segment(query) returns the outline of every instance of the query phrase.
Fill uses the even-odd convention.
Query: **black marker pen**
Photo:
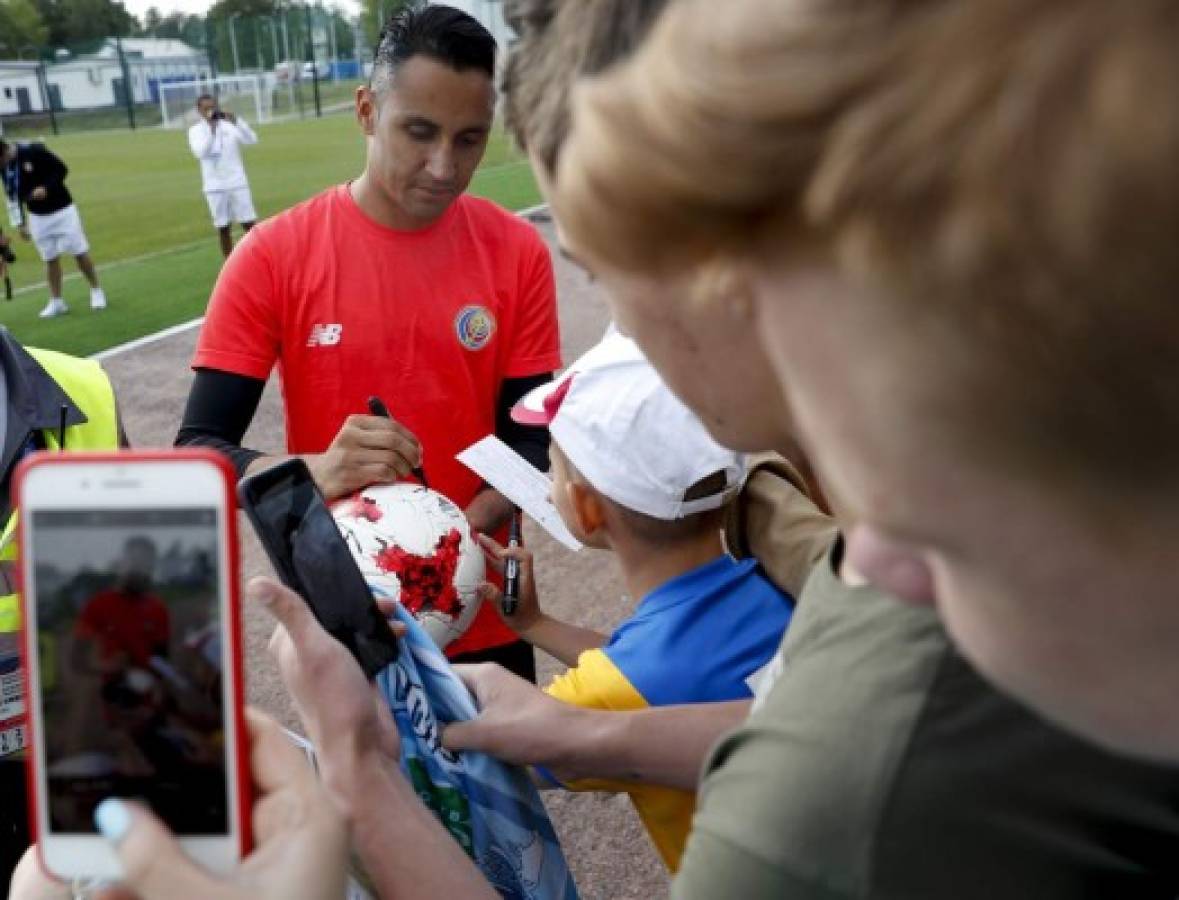
[[[513,615],[516,611],[518,603],[519,577],[520,564],[518,559],[509,556],[505,564],[505,584],[502,601],[502,607],[505,615]],[[512,549],[520,547],[522,543],[520,510],[514,509],[510,520],[508,548]]]
[[[392,417],[387,407],[380,398],[374,395],[369,397],[367,403],[370,413],[374,416],[389,419]],[[426,478],[423,468],[420,466],[412,468],[413,475],[419,480],[423,487],[429,488],[429,484]]]

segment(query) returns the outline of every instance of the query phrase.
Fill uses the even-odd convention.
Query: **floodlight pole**
[[[211,17],[206,16],[204,24],[206,47],[206,54],[209,64],[210,76],[215,96],[217,91],[216,86],[217,71],[216,60],[216,48],[214,42]]]
[[[365,43],[362,20],[360,16],[356,16],[353,20],[351,24],[353,32],[353,37],[354,51],[353,49],[354,60],[358,69],[358,78],[363,80],[364,74],[363,56],[361,48]]]
[[[287,10],[285,6],[280,8],[283,38],[284,59],[289,62],[292,60],[290,46],[289,33],[287,21]]]
[[[331,75],[333,83],[338,83],[338,54],[336,30],[336,19],[334,9],[327,12],[329,24],[329,38],[332,56],[331,71]]]
[[[321,103],[317,65],[315,61],[312,25],[311,8],[308,3],[304,3],[305,18],[307,33],[307,56],[312,65],[313,89],[316,118],[322,117]]]
[[[117,52],[123,77],[125,100],[129,126],[132,131],[136,129],[133,92],[134,87],[131,81],[129,66],[123,49],[120,36],[116,34],[115,39]]]
[[[231,48],[234,65],[234,75],[240,74],[240,69],[239,58],[234,21],[240,15],[235,13],[230,16],[228,20],[230,32],[231,44]]]
[[[270,29],[272,44],[272,48],[274,64],[276,69],[279,61],[279,50],[277,38],[277,30],[274,19],[273,17],[269,17],[268,22]]]
[[[46,68],[43,60],[38,60],[37,67],[37,76],[43,107],[48,112],[50,120],[52,131],[55,136],[59,134],[59,129],[51,94],[48,87]]]

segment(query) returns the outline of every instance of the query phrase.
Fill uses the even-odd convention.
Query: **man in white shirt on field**
[[[233,247],[231,230],[233,221],[239,223],[244,233],[249,231],[257,218],[239,147],[258,143],[258,138],[246,122],[231,113],[222,111],[213,95],[203,94],[195,102],[201,120],[189,129],[188,137],[191,150],[200,163],[204,191],[224,256],[228,257]]]

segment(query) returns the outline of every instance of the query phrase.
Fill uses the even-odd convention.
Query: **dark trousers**
[[[536,670],[534,653],[531,645],[524,641],[518,641],[513,643],[457,655],[449,659],[451,663],[480,663],[484,662],[497,663],[517,675],[535,684],[536,680]]]
[[[0,893],[7,892],[13,870],[31,841],[28,827],[25,771],[23,759],[18,756],[0,758]]]

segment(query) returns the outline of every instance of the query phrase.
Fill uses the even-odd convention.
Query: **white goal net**
[[[203,94],[210,94],[216,97],[222,110],[242,117],[255,124],[271,121],[272,93],[271,77],[263,74],[224,76],[218,78],[170,82],[161,84],[159,89],[162,123],[165,128],[186,128],[197,122],[196,99]]]

